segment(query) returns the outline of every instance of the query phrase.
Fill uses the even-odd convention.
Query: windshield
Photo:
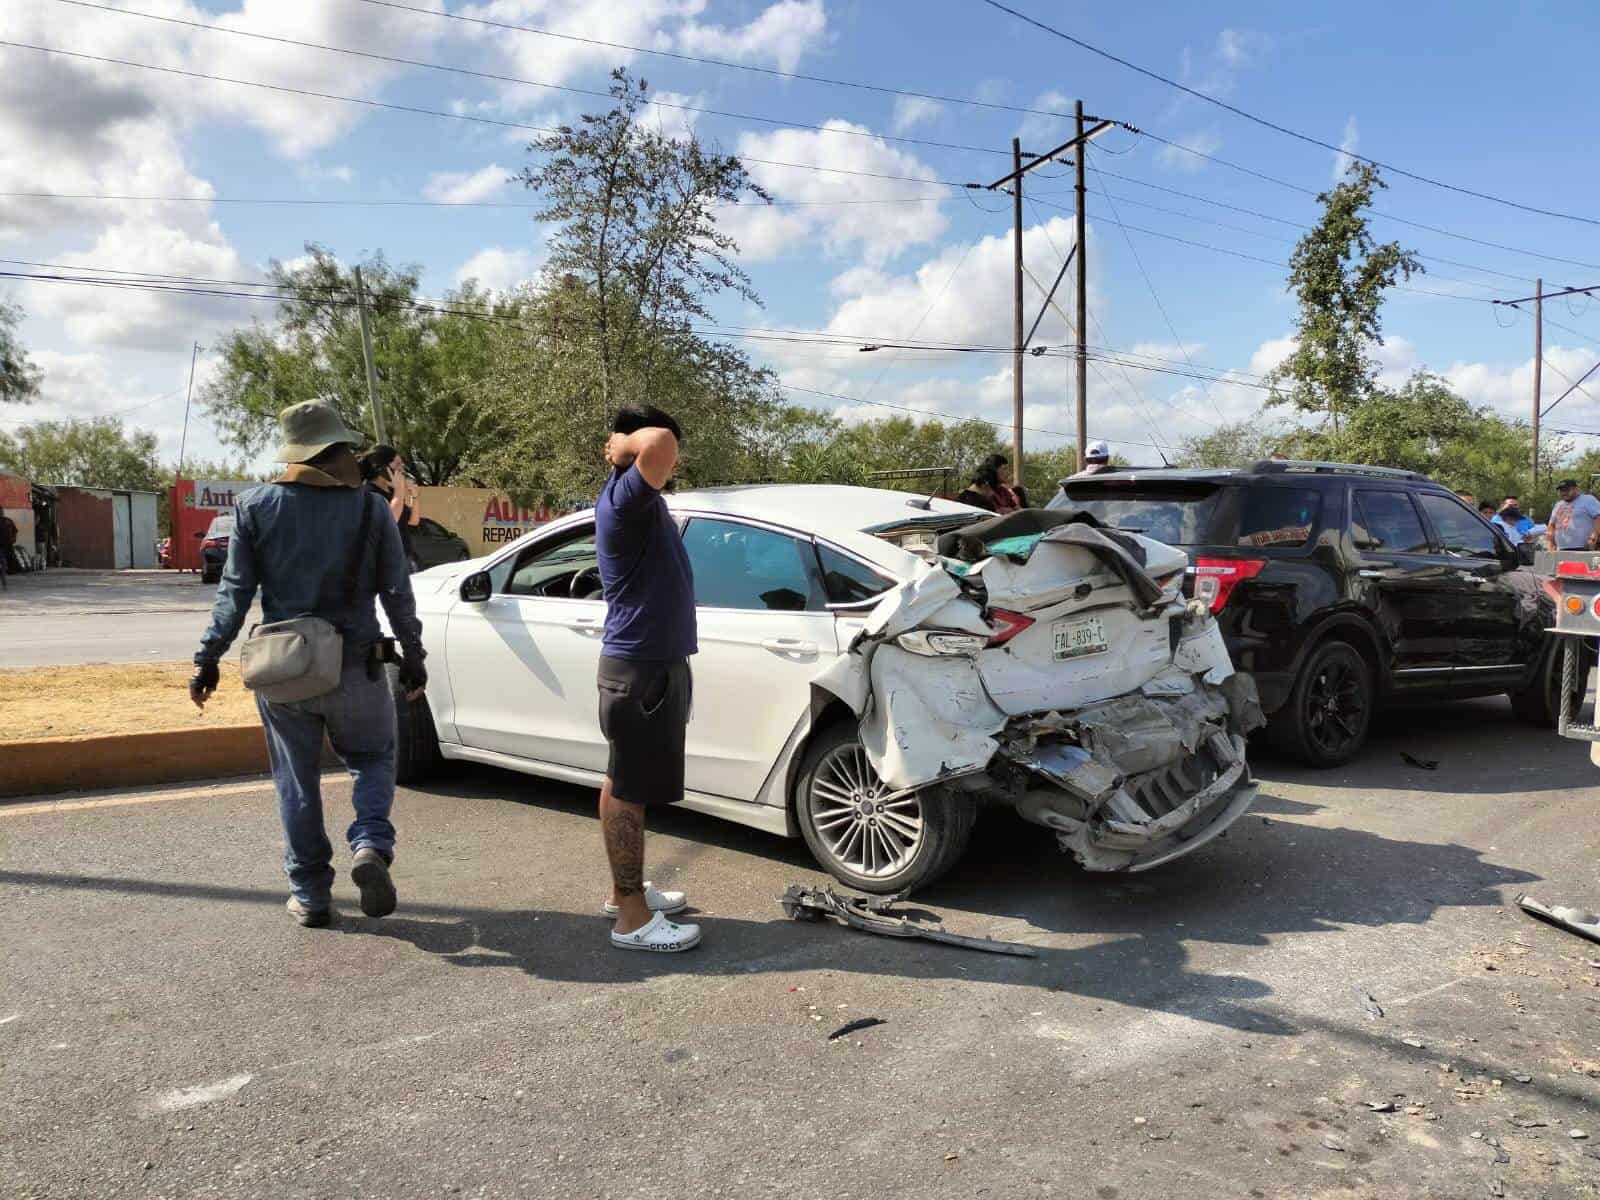
[[[1173,546],[1205,545],[1216,542],[1214,517],[1221,497],[1221,489],[1214,485],[1147,484],[1134,491],[1129,482],[1116,487],[1085,481],[1065,485],[1064,490],[1049,502],[1050,509],[1086,511],[1105,524],[1130,532],[1136,532]]]

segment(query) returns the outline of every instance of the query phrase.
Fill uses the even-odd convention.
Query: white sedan
[[[1210,615],[1181,596],[1182,552],[1125,534],[1118,548],[1100,533],[1055,529],[953,558],[948,533],[991,517],[966,505],[894,491],[821,485],[759,485],[669,494],[695,576],[698,626],[694,708],[688,729],[685,806],[785,836],[803,836],[824,870],[861,891],[902,892],[929,882],[959,860],[982,802],[1003,802],[1048,829],[1091,870],[1142,869],[1199,845],[1237,819],[1254,794],[1242,753],[1248,708]],[[424,700],[399,706],[399,777],[412,780],[450,760],[466,760],[598,787],[609,756],[598,725],[596,675],[604,618],[592,512],[578,512],[536,530],[487,558],[441,567],[413,576],[431,675]]]

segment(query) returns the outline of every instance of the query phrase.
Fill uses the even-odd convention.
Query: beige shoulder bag
[[[270,702],[289,703],[324,695],[339,687],[343,666],[343,636],[339,629],[321,617],[308,615],[253,627],[241,649],[241,672],[244,686]],[[342,611],[348,613],[353,607],[360,569],[364,561],[373,501],[364,489],[357,490],[363,509],[354,546],[348,560]],[[318,599],[329,591],[326,579]]]

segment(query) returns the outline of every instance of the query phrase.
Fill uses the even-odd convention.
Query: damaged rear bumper
[[[1197,680],[1194,692],[1180,696],[1126,696],[1070,714],[1047,713],[1013,720],[1005,731],[991,773],[1004,772],[1006,788],[1022,818],[1054,830],[1062,849],[1071,852],[1086,869],[1097,871],[1141,871],[1183,856],[1221,834],[1251,807],[1257,792],[1245,758],[1245,736],[1260,724],[1260,707],[1248,676],[1234,675],[1220,687]]]

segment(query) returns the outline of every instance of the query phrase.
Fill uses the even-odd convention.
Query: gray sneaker
[[[308,928],[321,928],[329,926],[333,916],[331,908],[325,907],[317,909],[309,908],[292,895],[286,902],[286,909],[300,926]]]
[[[393,914],[397,905],[397,893],[390,874],[388,865],[378,851],[370,847],[364,847],[356,852],[351,871],[351,877],[360,890],[360,907],[368,917],[379,918]]]

